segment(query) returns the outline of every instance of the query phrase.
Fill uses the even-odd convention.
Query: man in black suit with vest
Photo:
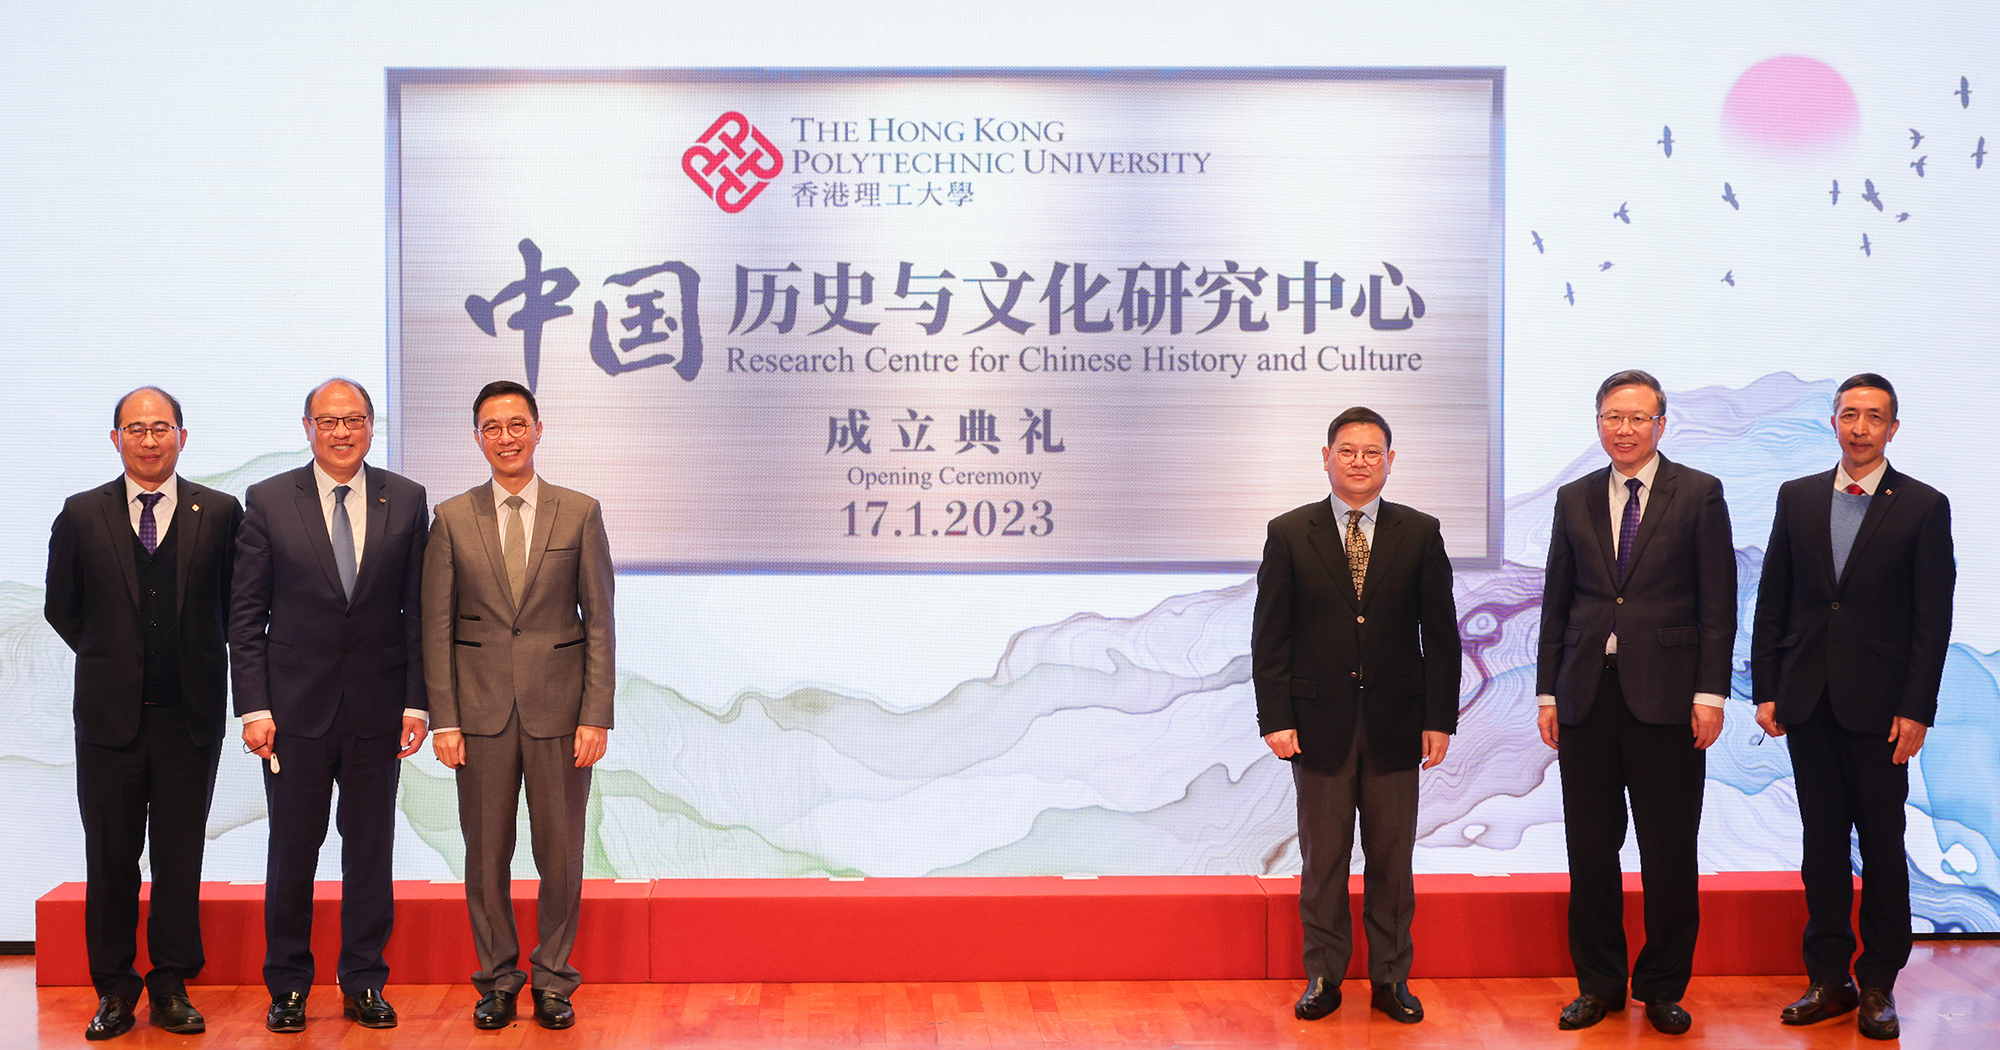
[[[372,400],[358,383],[336,377],[307,395],[303,421],[314,462],[257,483],[248,490],[229,623],[237,711],[247,748],[264,760],[269,827],[265,912],[265,982],[273,1000],[265,1022],[273,1032],[301,1032],[315,968],[310,946],[313,883],[335,783],[340,786],[337,825],[342,841],[341,951],[337,971],[346,1016],[369,1028],[394,1027],[398,1016],[381,993],[389,972],[383,954],[393,921],[393,847],[399,760],[413,753],[427,734],[427,695],[423,684],[419,587],[428,528],[425,490],[413,481],[363,463],[372,439]]]
[[[199,890],[206,826],[223,734],[226,683],[225,620],[240,507],[234,498],[176,476],[176,462],[187,437],[179,402],[157,387],[135,389],[116,404],[111,438],[126,468],[121,479],[71,497],[53,523],[46,586],[45,618],[76,654],[74,711],[77,739],[77,781],[86,853],[86,946],[100,1005],[83,1033],[88,1040],[110,1039],[131,1029],[139,990],[147,989],[153,1024],[177,1034],[202,1032],[205,1019],[189,1002],[185,985],[204,965],[199,912]],[[152,967],[143,982],[134,969],[140,886],[139,860],[150,832],[152,883],[148,938]]]
[[[1252,640],[1253,675],[1260,731],[1274,754],[1293,763],[1303,868],[1300,901],[1307,988],[1294,1007],[1298,1019],[1314,1020],[1336,1010],[1353,945],[1348,880],[1357,810],[1365,859],[1363,919],[1367,933],[1371,1005],[1401,1023],[1421,1022],[1424,1008],[1406,985],[1412,962],[1413,862],[1419,795],[1418,770],[1441,763],[1457,725],[1461,654],[1450,566],[1436,517],[1379,498],[1394,462],[1389,424],[1371,409],[1356,406],[1334,418],[1322,456],[1333,494],[1272,519],[1259,571]]]
[[[1598,435],[1611,463],[1558,489],[1545,577],[1538,661],[1539,730],[1559,756],[1570,872],[1569,941],[1580,993],[1559,1015],[1559,1028],[1589,1028],[1625,1006],[1628,974],[1619,852],[1627,834],[1627,794],[1642,861],[1646,941],[1628,975],[1632,996],[1645,1002],[1648,1021],[1663,1034],[1687,1032],[1692,1020],[1680,1003],[1690,978],[1699,922],[1697,843],[1705,784],[1705,752],[1722,730],[1736,625],[1737,576],[1728,514],[1719,479],[1665,459],[1656,450],[1665,426],[1665,396],[1654,376],[1634,369],[1607,377],[1596,394]]]
[[[1951,629],[1955,569],[1949,502],[1940,492],[1887,464],[1886,447],[1899,428],[1897,396],[1887,378],[1864,372],[1840,384],[1831,423],[1843,450],[1836,469],[1787,482],[1779,491],[1759,592],[1752,637],[1752,683],[1761,727],[1788,740],[1803,828],[1802,874],[1809,916],[1802,947],[1810,988],[1780,1013],[1783,1024],[1806,1025],[1859,1009],[1862,1035],[1887,1040],[1899,1034],[1892,987],[1912,947],[1909,883],[1904,840],[1909,761],[1920,749],[1935,715]],[[1849,917],[1853,898],[1849,829],[1858,832],[1863,866],[1860,956]]]

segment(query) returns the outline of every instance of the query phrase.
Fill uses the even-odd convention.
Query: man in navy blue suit
[[[1654,376],[1634,369],[1607,377],[1597,392],[1598,434],[1611,463],[1558,489],[1545,579],[1538,662],[1539,729],[1546,744],[1559,752],[1571,885],[1567,927],[1580,993],[1557,1018],[1563,1030],[1590,1027],[1625,1006],[1628,978],[1620,852],[1627,831],[1627,798],[1642,860],[1646,941],[1628,975],[1631,994],[1646,1003],[1647,1020],[1663,1034],[1685,1033],[1692,1020],[1680,1002],[1689,981],[1699,924],[1697,843],[1705,784],[1705,751],[1722,731],[1737,617],[1737,577],[1729,516],[1718,478],[1668,460],[1656,451],[1665,427],[1666,398]]]
[[[1949,502],[1940,492],[1888,465],[1885,449],[1899,428],[1897,396],[1887,378],[1863,372],[1839,386],[1832,425],[1842,449],[1835,469],[1788,482],[1780,488],[1760,586],[1752,638],[1752,681],[1761,727],[1788,740],[1803,828],[1802,874],[1809,916],[1802,947],[1810,988],[1780,1013],[1784,1024],[1810,1024],[1858,1009],[1861,1034],[1887,1040],[1899,1034],[1892,987],[1912,948],[1909,882],[1904,840],[1909,761],[1919,751],[1935,715],[1951,629],[1955,568]],[[1860,956],[1849,917],[1853,898],[1849,829],[1858,832],[1863,868]]]
[[[239,538],[229,626],[235,699],[246,746],[264,762],[270,833],[267,861],[265,981],[273,999],[266,1025],[274,1033],[304,1030],[306,1000],[315,972],[310,946],[313,882],[335,783],[341,788],[337,825],[342,839],[342,946],[337,971],[346,1015],[367,1027],[394,1027],[398,1017],[381,993],[389,971],[382,955],[393,921],[393,835],[400,759],[413,753],[427,734],[427,703],[421,663],[420,580],[428,529],[426,493],[420,484],[363,463],[372,441],[373,403],[359,383],[336,377],[308,394],[303,421],[314,462],[252,485]]]

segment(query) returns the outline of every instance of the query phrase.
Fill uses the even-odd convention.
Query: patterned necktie
[[[1362,593],[1369,557],[1369,547],[1365,536],[1359,526],[1362,515],[1361,510],[1349,510],[1348,515],[1348,525],[1346,533],[1346,553],[1357,598]]]
[[[1620,582],[1624,580],[1641,518],[1640,495],[1642,484],[1638,478],[1628,478],[1625,483],[1629,494],[1623,513],[1620,530],[1616,562],[1617,571]]]
[[[1854,483],[1850,483],[1845,490],[1847,494],[1856,495],[1866,495],[1865,490],[1859,485]]]
[[[351,489],[346,485],[338,485],[332,490],[336,502],[330,526],[330,538],[337,570],[345,597],[351,598],[357,573],[356,552],[351,520],[344,502]]]
[[[525,535],[521,513],[525,500],[516,494],[503,501],[509,510],[503,538],[503,559],[507,569],[509,587],[514,604],[518,608],[521,602],[525,582],[526,568]]]
[[[142,509],[139,521],[139,538],[149,555],[156,551],[158,543],[157,525],[154,509],[156,504],[165,497],[163,493],[140,493],[137,498],[142,502]]]

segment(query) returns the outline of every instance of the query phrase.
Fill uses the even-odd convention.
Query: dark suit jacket
[[[1351,748],[1358,712],[1370,758],[1386,769],[1411,769],[1422,761],[1422,731],[1456,732],[1462,653],[1449,563],[1437,519],[1402,505],[1382,501],[1361,596],[1355,594],[1345,548],[1345,526],[1325,499],[1289,511],[1269,522],[1253,619],[1252,658],[1260,734],[1296,729],[1303,761],[1316,768],[1337,768]]]
[[[237,715],[269,709],[281,733],[310,738],[323,737],[333,723],[337,704],[345,709],[344,721],[360,736],[400,735],[403,709],[427,710],[421,659],[420,581],[428,528],[424,487],[397,474],[366,465],[349,514],[366,507],[366,533],[352,601],[343,594],[312,466],[307,465],[254,484],[246,493],[248,506],[240,534],[229,622]]]
[[[499,734],[518,708],[522,731],[545,740],[574,733],[578,724],[612,729],[615,686],[614,572],[600,506],[593,497],[541,480],[533,532],[529,540],[524,593],[518,608],[509,589],[491,481],[443,502],[438,508],[424,571],[424,643],[435,726],[483,736]]]
[[[1574,725],[1584,721],[1595,701],[1608,635],[1617,631],[1621,687],[1635,719],[1663,725],[1688,722],[1696,692],[1729,696],[1737,615],[1737,576],[1730,522],[1719,479],[1661,458],[1621,584],[1617,577],[1609,502],[1609,465],[1564,485],[1558,491],[1544,586],[1538,665],[1538,693],[1555,696],[1559,722]]]
[[[76,655],[74,714],[79,737],[95,745],[120,748],[134,741],[140,724],[144,647],[139,621],[138,574],[123,474],[109,484],[69,497],[52,526],[44,616]],[[183,704],[193,744],[216,747],[222,736],[227,678],[225,619],[233,565],[234,539],[243,512],[235,498],[180,477],[178,502],[170,527],[176,543],[176,586]]]
[[[1757,702],[1776,702],[1776,721],[1793,725],[1808,718],[1824,692],[1839,723],[1852,732],[1886,735],[1896,715],[1928,725],[1933,723],[1951,630],[1955,566],[1948,499],[1938,491],[1888,466],[1863,519],[1843,573],[1836,579],[1831,542],[1832,471],[1797,479],[1781,486],[1760,585],[1752,639],[1752,691]]]

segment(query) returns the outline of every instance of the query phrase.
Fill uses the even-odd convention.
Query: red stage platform
[[[1248,979],[1303,977],[1296,877],[1160,876],[1156,877],[704,880],[595,880],[585,884],[583,922],[573,960],[588,983]],[[1566,874],[1506,876],[1418,875],[1414,977],[1566,976],[1572,972],[1565,933]],[[1703,924],[1695,962],[1697,975],[1797,974],[1805,905],[1796,872],[1711,874],[1702,878]],[[397,926],[386,951],[393,983],[465,983],[476,968],[461,883],[397,882]],[[202,984],[262,984],[262,884],[208,883],[202,891],[206,961]],[[67,882],[37,901],[37,984],[89,985],[83,938],[83,885]],[[322,982],[332,983],[338,933],[338,883],[318,884],[313,947]],[[516,881],[514,906],[526,949],[533,945],[536,882]],[[1638,875],[1627,875],[1626,923],[1635,955],[1642,935]],[[1353,877],[1357,951],[1347,977],[1365,977],[1365,940],[1358,927],[1361,879]],[[146,969],[142,919],[139,969]]]

